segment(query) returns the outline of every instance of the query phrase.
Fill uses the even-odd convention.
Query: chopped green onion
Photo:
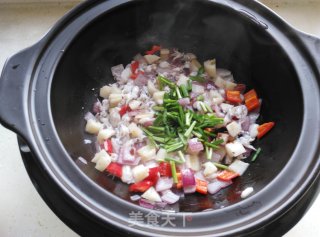
[[[178,135],[182,143],[185,145],[187,144],[187,142],[184,137],[181,133],[178,133]]]
[[[149,126],[148,129],[150,130],[161,131],[165,131],[165,128],[163,127]]]
[[[203,95],[199,95],[197,98],[197,101],[203,101],[204,100],[204,96]]]
[[[214,165],[218,168],[223,169],[227,169],[228,171],[229,167],[227,166],[219,163],[213,162]]]
[[[166,148],[167,153],[175,151],[182,148],[184,145],[182,142],[180,142],[167,146],[165,146],[165,150]]]
[[[186,132],[185,132],[184,136],[187,137],[189,137],[197,122],[195,121],[193,121],[193,122]]]
[[[201,83],[205,82],[205,79],[202,77],[198,75],[196,76],[190,76],[189,79],[193,81],[201,82]]]
[[[199,138],[203,137],[201,136],[203,135],[195,131],[192,131],[192,135],[193,134]]]
[[[174,158],[169,157],[165,157],[165,161],[167,161],[171,162],[172,161],[179,164],[182,164],[184,162],[182,160],[178,160]]]
[[[203,101],[199,102],[200,106],[205,113],[208,112],[207,108],[203,102],[201,102]]]
[[[176,169],[176,165],[174,161],[170,161],[171,171],[174,183],[178,183],[178,179]]]
[[[259,147],[256,151],[251,160],[251,162],[254,162],[257,158],[261,152],[262,149]]]
[[[170,87],[175,87],[175,84],[169,80],[164,77],[159,75],[157,78],[159,82],[162,82],[160,83],[166,84]]]
[[[178,151],[178,154],[182,162],[185,162],[185,158],[182,152],[180,151]]]
[[[174,88],[176,89],[176,94],[177,92],[178,99],[182,99],[182,97],[180,91],[178,87]]]
[[[211,108],[208,104],[204,103],[204,104],[209,112],[212,113],[213,113],[212,109]]]
[[[210,148],[207,146],[205,146],[206,158],[209,160],[211,160],[213,152],[213,150],[210,146]]]
[[[164,111],[164,107],[162,106],[153,106],[152,109],[156,111]]]
[[[180,88],[182,94],[184,98],[187,97],[189,97],[189,95],[186,85],[181,85]]]

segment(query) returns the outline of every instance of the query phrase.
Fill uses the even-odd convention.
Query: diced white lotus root
[[[169,53],[170,53],[169,49],[164,48],[160,50],[160,56],[162,60],[167,60],[169,57]]]
[[[159,67],[162,68],[169,68],[170,64],[166,61],[163,61],[159,63]]]
[[[103,143],[104,141],[104,140],[108,139],[114,135],[115,135],[115,131],[113,129],[109,128],[105,129],[103,129],[99,131],[97,138],[97,139],[99,143]]]
[[[165,158],[166,156],[167,158],[167,153],[165,149],[161,148],[160,148],[157,153],[156,156],[156,160],[164,160]]]
[[[244,174],[244,173],[247,169],[249,167],[249,163],[244,162],[240,160],[235,160],[230,166],[229,164],[229,169],[239,174],[240,176]]]
[[[186,164],[187,168],[189,168],[195,171],[199,171],[201,168],[200,160],[198,156],[199,155],[185,155]]]
[[[96,153],[92,160],[91,161],[91,162],[96,163],[97,163],[97,162],[101,157],[106,156],[109,154],[104,150],[99,151],[101,152]]]
[[[217,167],[211,162],[207,162],[203,164],[204,168],[203,175],[207,177],[207,176],[211,176],[214,173],[218,171]]]
[[[143,161],[147,161],[155,158],[156,154],[156,149],[153,147],[149,145],[147,145],[143,147],[138,150],[138,153],[140,157],[141,157]]]
[[[225,84],[225,89],[228,90],[234,90],[237,85],[236,83],[230,81],[226,81]]]
[[[102,172],[108,167],[111,162],[111,157],[109,155],[105,150],[101,150],[100,152],[96,154],[92,160],[92,162],[96,163],[95,168],[100,171]]]
[[[132,74],[131,69],[132,68],[128,67],[126,68],[122,71],[121,76],[123,82],[127,82],[129,79],[131,75]]]
[[[160,57],[156,55],[145,55],[144,57],[146,60],[148,64],[152,64],[156,62],[160,59]]]
[[[132,169],[133,179],[134,177],[135,182],[139,182],[143,180],[144,179],[149,176],[149,168],[148,168],[141,164],[137,166]]]
[[[161,202],[162,201],[160,196],[157,191],[156,191],[154,187],[150,187],[145,193],[143,193],[141,197],[146,199],[150,201],[159,202]]]
[[[201,65],[197,59],[192,59],[191,62],[190,67],[191,71],[196,72],[200,69]]]
[[[240,142],[236,141],[235,141],[231,143],[228,143],[225,145],[226,151],[228,155],[228,156],[233,157],[239,156],[240,155],[246,152],[245,148],[244,147]]]
[[[120,94],[115,94],[113,93],[109,95],[109,99],[110,107],[114,107],[118,105],[121,101],[122,99],[122,95]]]
[[[250,125],[249,129],[249,133],[252,138],[255,138],[258,134],[258,129],[259,125],[257,124],[254,124]]]
[[[137,123],[132,123],[128,126],[130,135],[133,138],[138,138],[143,136],[143,131],[135,124]]]
[[[226,126],[227,129],[229,134],[233,137],[235,137],[240,133],[242,129],[240,124],[235,121],[232,122]]]
[[[209,94],[209,98],[210,97],[213,104],[217,105],[221,104],[224,100],[224,99],[220,93],[218,91],[214,90],[210,90]]]
[[[111,86],[103,86],[100,90],[100,96],[106,99],[110,96],[109,95],[113,93],[114,94],[121,94],[121,90],[119,88]]]
[[[254,191],[253,187],[249,187],[247,188],[241,192],[241,198],[243,199],[247,197]]]
[[[135,100],[133,100],[129,102],[129,106],[131,110],[135,110],[139,108],[141,104],[141,101]]]
[[[152,81],[148,80],[148,84],[147,85],[149,94],[152,96],[155,92],[159,91],[155,86],[155,85]]]
[[[222,139],[223,141],[224,142],[220,144],[223,145],[224,145],[228,142],[229,138],[229,134],[225,133],[218,133],[217,136],[217,140],[218,140]]]
[[[225,103],[221,103],[220,106],[223,112],[226,113],[235,106],[233,106],[233,105]]]
[[[133,181],[133,177],[131,167],[127,165],[123,165],[122,168],[122,174],[121,178],[122,182],[127,183],[132,183]]]
[[[160,105],[163,104],[163,99],[165,92],[163,91],[158,91],[153,94],[153,99],[156,103]]]
[[[204,62],[204,68],[208,75],[213,78],[216,77],[216,60],[214,59],[210,60],[208,60]]]
[[[85,131],[91,134],[96,134],[103,128],[103,124],[92,119],[89,119],[86,124]]]
[[[226,85],[226,81],[222,78],[219,76],[215,79],[214,83],[215,81],[215,85],[219,88],[223,88],[224,89]]]

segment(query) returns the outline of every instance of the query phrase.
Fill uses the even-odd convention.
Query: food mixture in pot
[[[255,90],[244,85],[236,83],[231,72],[225,69],[218,69],[214,58],[201,63],[194,54],[181,52],[175,49],[166,49],[156,45],[143,54],[136,55],[131,63],[124,67],[122,64],[112,67],[111,70],[116,82],[105,86],[100,89],[100,99],[94,104],[92,112],[88,112],[85,117],[87,121],[85,129],[87,133],[96,135],[98,151],[92,159],[97,170],[108,173],[117,177],[129,185],[132,200],[153,205],[157,203],[170,204],[178,202],[180,197],[179,190],[187,194],[196,192],[205,195],[215,194],[224,188],[232,184],[232,180],[244,174],[250,163],[254,162],[262,149],[253,147],[252,142],[261,138],[274,126],[274,122],[267,122],[260,125],[256,123],[262,102]],[[241,197],[245,198],[253,192],[253,188],[249,187],[242,192]]]

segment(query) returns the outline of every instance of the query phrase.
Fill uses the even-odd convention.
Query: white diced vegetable
[[[226,82],[224,79],[218,76],[215,80],[215,85],[220,88],[225,88]]]
[[[109,95],[113,93],[114,94],[121,94],[121,90],[119,88],[112,86],[103,86],[100,90],[100,96],[106,99],[110,96]]]
[[[241,198],[243,199],[247,197],[254,191],[253,187],[249,187],[247,188],[241,192]]]
[[[117,126],[121,120],[121,117],[117,108],[112,108],[111,110],[110,108],[109,116],[109,120],[111,124],[113,127],[117,127]]]
[[[154,92],[153,97],[153,99],[156,103],[161,105],[162,103],[163,105],[163,99],[165,92],[166,91],[156,91],[158,92]]]
[[[217,168],[212,162],[207,162],[203,164],[204,168],[203,175],[207,177],[208,176],[210,176],[219,170]]]
[[[131,73],[132,75],[131,69],[132,68],[128,67],[122,71],[121,76],[122,82],[126,82],[130,79]]]
[[[97,138],[97,139],[99,143],[103,143],[104,141],[105,140],[113,136],[114,134],[115,136],[115,131],[111,128],[106,128],[108,129],[103,129],[99,131]]]
[[[246,170],[249,166],[249,164],[244,162],[240,160],[235,160],[229,167],[229,169],[239,174],[240,176],[243,175]]]
[[[212,103],[216,105],[221,104],[224,100],[224,99],[220,93],[218,91],[214,90],[210,90],[209,95],[209,96],[211,99]]]
[[[237,85],[237,84],[230,81],[226,81],[225,84],[225,89],[228,90],[234,90]]]
[[[156,160],[164,160],[165,158],[166,156],[167,158],[167,153],[165,149],[161,148],[160,148],[157,153],[156,156]]]
[[[192,92],[196,93],[197,94],[202,94],[206,91],[204,91],[204,86],[196,84],[192,84]]]
[[[132,174],[135,181],[135,182],[139,182],[143,180],[144,179],[149,176],[149,169],[143,165],[142,164],[137,166],[132,169]]]
[[[165,49],[161,49],[160,52],[160,56],[162,60],[167,60],[169,56],[170,51],[168,50],[170,49],[163,48]]]
[[[162,201],[160,196],[156,190],[155,191],[154,187],[150,187],[145,193],[143,193],[141,197],[146,199],[150,201],[159,202],[161,202]]]
[[[258,134],[258,129],[259,125],[257,124],[254,124],[250,125],[249,129],[249,133],[252,138],[255,138]]]
[[[162,68],[169,68],[170,64],[166,61],[163,61],[159,63],[159,67]]]
[[[91,161],[91,162],[96,163],[97,163],[98,160],[103,156],[105,156],[109,154],[104,150],[99,151],[101,152],[96,153],[94,157]]]
[[[233,137],[236,137],[239,133],[240,135],[240,133],[242,129],[240,124],[235,121],[232,122],[226,126],[227,129],[229,134]]]
[[[225,133],[218,133],[217,136],[217,140],[218,140],[222,139],[223,141],[224,142],[220,144],[223,145],[224,145],[228,142],[229,138],[229,134]]]
[[[91,134],[96,134],[103,128],[103,124],[92,119],[89,119],[86,124],[85,131]]]
[[[191,71],[196,72],[201,68],[201,65],[197,59],[192,59],[191,62],[190,67]]]
[[[199,159],[198,155],[185,155],[186,164],[187,168],[189,168],[195,171],[199,171],[201,168],[200,160]]]
[[[159,91],[155,86],[155,85],[152,81],[148,80],[148,84],[147,85],[149,94],[152,96],[155,92]]]
[[[204,62],[204,68],[208,75],[213,78],[216,77],[216,60],[214,59],[210,60],[208,60]]]
[[[233,105],[225,103],[221,103],[220,106],[223,112],[226,113],[235,106],[233,106]]]
[[[103,150],[101,151],[95,155],[95,156],[92,160],[92,162],[96,163],[95,169],[96,168],[98,170],[102,172],[108,167],[111,162],[111,158],[107,153],[105,150]]]
[[[141,157],[143,161],[147,161],[155,158],[156,154],[156,149],[150,145],[147,145],[143,147],[138,150],[138,153],[140,157]]]
[[[109,101],[110,107],[114,107],[118,105],[120,103],[122,99],[122,95],[120,94],[115,94],[113,93],[109,95]]]
[[[152,64],[156,62],[160,59],[160,57],[156,55],[145,55],[144,57],[146,60],[148,64]]]
[[[240,155],[246,152],[245,148],[244,147],[240,142],[236,141],[235,141],[231,143],[228,143],[225,145],[226,151],[228,155],[228,156],[233,157],[239,156]]]
[[[133,100],[129,102],[129,106],[131,110],[135,110],[139,108],[141,104],[141,101],[135,100]]]
[[[178,80],[176,84],[179,86],[183,85],[187,86],[188,84],[189,78],[184,75],[185,74],[180,74]]]
[[[137,123],[132,123],[127,127],[129,128],[129,132],[131,137],[136,138],[142,137],[143,133],[143,131],[135,124]]]
[[[122,173],[121,180],[126,183],[132,183],[133,181],[133,177],[131,167],[127,165],[123,165],[122,168]]]

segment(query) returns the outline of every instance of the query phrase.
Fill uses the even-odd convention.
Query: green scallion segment
[[[171,171],[174,183],[178,183],[178,179],[176,169],[176,163],[174,161],[170,161]]]
[[[262,149],[259,147],[254,154],[251,160],[251,162],[254,162],[257,158],[261,152]]]
[[[227,169],[228,171],[229,167],[227,166],[219,163],[213,162],[214,165],[218,168],[223,169]]]

